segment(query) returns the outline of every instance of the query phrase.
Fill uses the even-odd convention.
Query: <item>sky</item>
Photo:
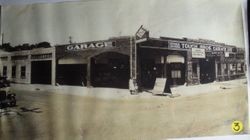
[[[159,36],[183,38],[184,37],[196,39],[200,38],[205,39],[213,40],[235,46],[240,47],[244,47],[243,33],[243,29],[240,0],[147,0],[147,2],[144,0],[87,0],[79,2],[71,2],[49,3],[24,5],[4,5],[3,8],[2,26],[4,35],[4,42],[9,42],[13,45],[28,43],[36,43],[44,41],[49,41],[52,45],[69,43],[69,36],[72,36],[73,42],[81,42],[107,39],[110,37],[134,35],[138,28],[142,25],[150,31],[150,37],[161,37]]]
[[[78,1],[76,0],[0,0],[0,4],[3,5],[18,4],[25,4],[36,3],[40,3],[51,2],[49,3],[54,2],[69,1]],[[88,0],[81,0],[84,1],[90,1]]]

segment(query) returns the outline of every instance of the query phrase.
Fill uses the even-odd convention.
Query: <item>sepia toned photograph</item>
[[[87,0],[85,1],[1,5],[0,79],[0,139],[18,139],[23,140],[32,139],[43,140],[47,139],[66,140],[70,139],[77,140],[164,140],[178,138],[213,136],[240,135],[249,134],[248,97],[248,67],[246,59],[246,47],[244,37],[243,19],[241,1],[237,0],[150,0],[146,1],[142,0]]]

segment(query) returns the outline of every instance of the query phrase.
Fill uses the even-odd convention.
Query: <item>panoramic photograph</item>
[[[31,139],[44,139],[109,140],[165,140],[173,138],[182,138],[212,136],[239,135],[249,134],[247,67],[241,2],[237,0],[175,0],[148,0],[145,4],[145,0],[95,0],[89,1],[1,5],[0,56],[0,139],[18,139],[22,140]]]

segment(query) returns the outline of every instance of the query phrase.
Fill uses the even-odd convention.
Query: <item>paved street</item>
[[[29,88],[19,85],[14,85],[15,89],[11,89],[17,94],[18,106],[10,109],[1,113],[0,129],[0,139],[20,139],[26,140],[33,139],[44,140],[51,139],[66,140],[71,139],[98,140],[102,139],[113,140],[131,140],[136,139],[151,140],[178,137],[204,136],[225,135],[233,134],[231,130],[231,123],[235,120],[239,120],[244,122],[245,128],[247,127],[247,94],[246,83],[236,81],[203,85],[214,90],[201,91],[205,94],[196,94],[188,96],[183,96],[184,93],[180,96],[175,98],[171,98],[162,96],[154,96],[144,93],[141,95],[129,95],[128,90],[124,90],[100,88],[90,89],[84,88],[74,91],[70,88],[60,87],[56,90],[52,87],[40,86],[34,86]],[[69,94],[58,94],[60,91]],[[217,91],[215,87],[211,88],[213,84],[217,86]],[[107,96],[101,96],[102,91]],[[246,128],[242,134],[247,133]],[[94,92],[94,96],[89,96]],[[179,91],[177,88],[173,91]],[[90,92],[87,95],[86,91]],[[184,90],[183,92],[190,92]],[[75,95],[69,95],[70,93]]]

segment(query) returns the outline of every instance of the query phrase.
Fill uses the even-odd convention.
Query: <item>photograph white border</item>
[[[249,65],[249,47],[248,34],[247,29],[248,31],[247,22],[247,0],[242,0],[242,11],[243,15],[244,35],[245,41],[246,55],[247,75],[248,81],[250,80],[249,74],[250,76]],[[58,2],[83,1],[91,1],[89,0],[35,0],[37,1],[31,0],[0,0],[0,4],[2,5],[17,4],[22,4],[41,3],[53,3]],[[225,136],[207,137],[202,137],[190,138],[186,138],[170,139],[173,140],[211,140],[237,140],[239,139],[244,140],[248,140],[250,139],[250,135],[233,135],[231,136]],[[249,102],[250,100],[250,95],[248,91],[248,100]],[[250,83],[248,82],[248,90],[250,89]],[[248,111],[248,115],[250,111],[250,106],[249,104]],[[248,122],[250,122],[250,117],[248,117]],[[246,126],[244,127],[248,127],[250,130],[250,125]]]

